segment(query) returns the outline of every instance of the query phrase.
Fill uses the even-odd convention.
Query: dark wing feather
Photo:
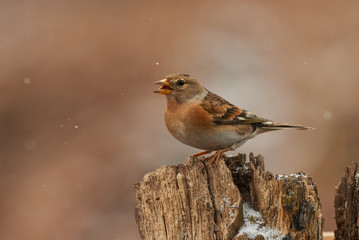
[[[269,120],[256,116],[256,115],[238,107],[230,103],[216,94],[209,92],[201,105],[203,109],[210,113],[212,117],[215,124],[224,124],[228,125],[245,124],[259,123],[264,122]]]
[[[219,96],[213,93],[209,92],[201,105],[203,109],[209,113],[212,117],[214,124],[225,125],[251,124],[255,130],[259,128],[261,132],[283,129],[290,129],[309,130],[314,128],[297,125],[288,124],[282,123],[277,123],[272,121],[265,118],[260,117],[248,111],[235,106]]]

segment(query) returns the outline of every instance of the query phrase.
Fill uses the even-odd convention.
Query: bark
[[[240,157],[226,158],[227,164],[231,170],[235,184],[239,187],[240,191],[245,202],[248,202],[256,210],[260,212],[267,227],[277,229],[285,236],[284,239],[316,239],[322,239],[324,220],[321,210],[321,205],[316,186],[312,181],[312,179],[302,172],[295,174],[274,176],[271,172],[264,170],[264,158],[260,155],[254,158],[253,154],[249,154],[249,162],[245,162],[245,154],[238,156]]]
[[[145,175],[142,181],[135,186],[137,204],[136,211],[136,219],[142,239],[231,239],[243,223],[242,208],[242,200],[240,196],[238,188],[233,184],[231,173],[222,160],[208,167],[204,167],[203,163],[197,159],[190,158],[185,162],[177,166],[165,166],[151,173]]]
[[[322,239],[323,219],[321,212],[321,206],[316,187],[311,178],[302,173],[285,176],[275,176],[264,169],[263,157],[259,156],[255,157],[251,153],[249,162],[245,162],[245,155],[239,155],[235,157],[225,157],[207,167],[201,162],[202,158],[190,158],[185,162],[177,166],[166,166],[145,175],[141,182],[135,185],[137,205],[136,210],[136,221],[139,227],[141,239],[264,239],[265,233],[253,236],[248,233],[239,234],[240,230],[245,228],[250,222],[260,224],[259,228],[278,230],[280,234],[270,236],[275,239],[309,239],[318,240]],[[253,217],[244,220],[243,209],[243,201],[261,214],[260,220]]]
[[[335,217],[337,226],[337,230],[335,232],[335,239],[340,240],[346,240],[359,239],[359,233],[358,235],[359,225],[359,217],[358,219],[359,211],[359,183],[358,185],[359,178],[358,167],[358,163],[353,162],[348,166],[346,168],[344,176],[342,177],[338,186],[337,186],[334,205],[335,205]]]

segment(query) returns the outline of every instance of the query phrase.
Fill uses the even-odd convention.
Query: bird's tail
[[[260,124],[259,128],[265,131],[278,130],[285,129],[289,129],[306,130],[314,130],[314,128],[310,127],[303,126],[299,125],[295,125],[282,123],[277,123],[270,121],[265,121]]]

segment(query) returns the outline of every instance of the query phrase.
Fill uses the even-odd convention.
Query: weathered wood
[[[359,183],[358,185],[359,178],[358,167],[358,163],[353,162],[348,166],[346,168],[344,176],[342,177],[338,186],[337,186],[334,204],[335,206],[335,217],[337,226],[337,230],[335,232],[335,240],[346,240],[359,239]]]
[[[249,157],[250,162],[245,162],[245,154],[238,157],[226,158],[226,162],[231,170],[235,184],[238,186],[243,198],[245,202],[249,203],[255,210],[259,211],[264,220],[267,227],[277,229],[288,239],[310,239],[317,240],[322,239],[324,220],[321,211],[321,204],[317,192],[317,188],[310,177],[301,172],[296,174],[274,176],[271,172],[264,170],[264,158],[260,155],[255,157],[251,153]]]
[[[186,162],[178,166],[165,166],[151,173],[145,175],[142,181],[135,186],[137,204],[136,211],[136,219],[142,239],[231,239],[236,233],[243,223],[242,206],[242,201],[238,189],[233,183],[231,173],[222,160],[208,167],[204,167],[203,163],[197,159],[189,158]]]
[[[272,230],[276,233],[269,236],[274,239],[297,239],[322,240],[323,220],[321,206],[316,187],[312,180],[303,173],[294,174],[287,176],[275,176],[264,169],[263,157],[259,156],[255,157],[251,153],[249,162],[245,162],[245,155],[224,158],[205,168],[200,158],[190,158],[184,163],[177,166],[165,166],[151,173],[146,174],[142,181],[135,185],[137,205],[136,210],[136,219],[142,239],[266,239],[261,235],[268,236],[266,231]],[[247,225],[252,223],[265,232],[253,235],[243,232]],[[248,216],[248,206],[256,214]],[[243,207],[242,198],[246,209],[247,215],[243,213]]]

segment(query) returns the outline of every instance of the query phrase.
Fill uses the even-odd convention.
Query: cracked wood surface
[[[263,157],[250,154],[248,162],[244,161],[246,157],[243,153],[235,157],[226,157],[205,168],[200,158],[190,158],[182,164],[175,166],[165,166],[145,175],[141,182],[135,185],[136,198],[137,202],[136,211],[136,221],[139,227],[141,239],[234,239],[252,239],[245,235],[237,235],[238,231],[244,222],[243,218],[242,201],[246,202],[263,216],[265,227],[281,230],[284,239],[293,240],[299,239],[318,240],[323,239],[323,220],[320,201],[318,197],[316,186],[309,177],[302,173],[287,175],[274,175],[268,171],[265,171]],[[262,239],[259,234],[255,239]]]
[[[137,204],[136,211],[136,220],[139,226],[140,235],[142,239],[228,239],[232,238],[243,223],[242,206],[242,201],[238,189],[233,183],[231,173],[228,169],[223,161],[219,161],[205,168],[202,162],[197,159],[190,158],[185,162],[178,166],[164,166],[154,172],[145,175],[142,181],[135,186]]]
[[[303,239],[310,240],[319,240],[323,239],[323,230],[324,220],[321,210],[321,205],[316,186],[310,177],[301,172],[296,174],[282,175],[276,175],[264,169],[264,158],[260,155],[255,158],[252,153],[249,156],[249,162],[246,162],[246,154],[241,154],[237,157],[226,158],[226,162],[233,175],[234,182],[238,187],[245,202],[250,203],[253,208],[261,213],[261,215],[265,221],[267,227],[279,230],[285,237],[282,239],[299,240]]]
[[[337,226],[337,230],[335,232],[335,239],[340,240],[344,240],[359,239],[359,180],[358,163],[353,162],[348,166],[346,167],[344,176],[342,177],[338,186],[337,186],[334,205],[335,205],[335,217]]]

